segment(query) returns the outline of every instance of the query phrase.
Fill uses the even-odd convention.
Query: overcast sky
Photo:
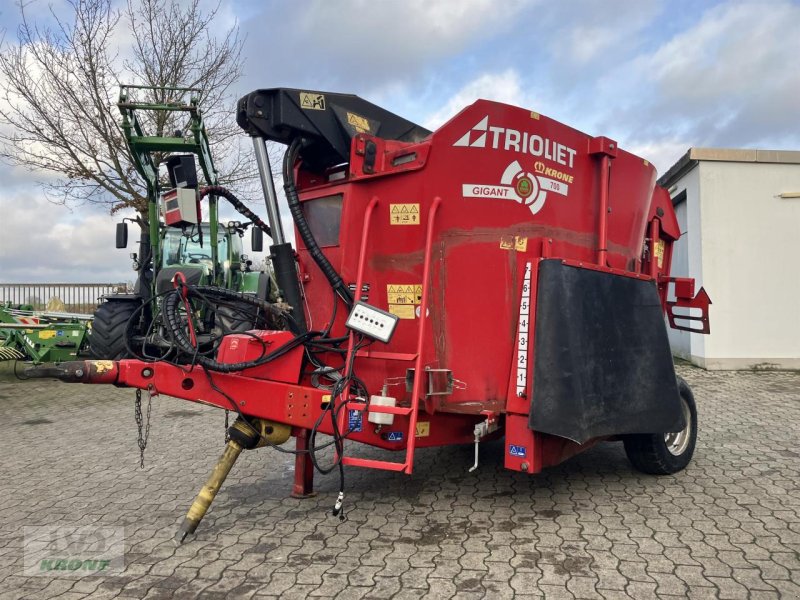
[[[236,90],[238,96],[259,87],[295,87],[354,93],[432,129],[478,98],[494,99],[532,109],[591,134],[615,138],[624,148],[651,160],[662,174],[691,146],[704,146],[800,149],[800,35],[800,3],[787,1],[737,2],[645,0],[583,0],[556,2],[513,0],[385,0],[289,1],[223,0],[222,26],[238,23],[246,37],[244,75]],[[114,220],[95,207],[63,207],[49,203],[36,183],[48,176],[0,165],[0,281],[124,281],[132,279],[127,251],[114,249]],[[0,26],[13,41],[16,16],[11,0],[0,0]],[[57,10],[63,0],[51,0]]]

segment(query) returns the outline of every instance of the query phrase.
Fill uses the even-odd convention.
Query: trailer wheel
[[[107,300],[98,307],[94,314],[90,338],[90,351],[93,358],[102,359],[117,360],[128,357],[128,352],[125,345],[125,332],[128,321],[140,304],[132,301]]]
[[[663,434],[637,434],[624,437],[624,447],[629,460],[636,469],[645,473],[659,475],[672,474],[685,468],[690,462],[694,452],[697,434],[697,414],[695,402],[691,390],[688,385],[682,378],[678,377],[678,385],[682,408],[687,424],[685,428],[679,432]]]

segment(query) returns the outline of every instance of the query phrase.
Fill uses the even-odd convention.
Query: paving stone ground
[[[171,538],[223,447],[223,419],[221,411],[165,397],[154,399],[146,468],[139,468],[132,390],[42,382],[0,382],[0,597],[4,598],[343,598],[654,598],[800,598],[800,373],[748,372],[709,372],[681,366],[680,371],[694,389],[700,415],[700,433],[694,461],[684,472],[663,478],[633,472],[619,444],[606,443],[534,477],[503,470],[501,444],[484,445],[480,470],[469,475],[473,449],[467,446],[418,451],[413,477],[374,471],[348,471],[347,520],[342,522],[329,515],[338,484],[336,477],[316,477],[318,496],[309,500],[290,499],[292,460],[267,448],[243,454],[193,540],[177,548]],[[109,577],[24,576],[22,527],[45,525],[124,526],[126,567],[122,575]]]

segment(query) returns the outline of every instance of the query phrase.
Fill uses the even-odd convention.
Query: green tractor
[[[133,293],[107,295],[94,314],[90,342],[91,353],[97,358],[116,359],[131,357],[163,358],[169,355],[171,344],[160,317],[160,300],[176,287],[176,275],[190,285],[214,286],[266,300],[276,295],[270,266],[264,271],[254,270],[243,251],[242,239],[247,228],[251,227],[251,247],[256,253],[263,249],[263,234],[271,235],[269,227],[229,191],[219,185],[199,104],[199,91],[191,88],[157,88],[127,85],[121,87],[118,106],[122,114],[122,128],[137,170],[147,184],[148,210],[141,233],[138,253],[130,254],[137,277]],[[200,344],[219,337],[220,332],[245,331],[254,325],[252,305],[235,306],[235,302],[226,307],[217,307],[208,314],[195,314],[194,307],[186,318],[196,327]],[[145,119],[164,123],[169,114],[177,112],[186,117],[186,124],[171,136],[148,136],[143,131]],[[247,219],[220,224],[218,214],[219,198],[226,200]],[[159,95],[180,98],[159,103],[135,101],[131,96],[138,90],[156,90]],[[128,244],[128,223],[117,223],[116,248],[126,248]],[[208,199],[208,221],[202,221],[201,201]],[[199,186],[196,164],[200,166],[205,186]],[[160,177],[158,164],[163,161],[167,177]]]

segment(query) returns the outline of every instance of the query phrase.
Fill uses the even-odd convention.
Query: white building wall
[[[691,272],[695,267],[694,247],[700,246],[701,266],[693,275],[705,287],[711,298],[711,335],[695,343],[696,334],[692,334],[691,353],[701,365],[711,369],[768,368],[800,368],[800,234],[800,199],[779,198],[781,192],[800,192],[800,165],[788,164],[701,161],[684,179],[699,173],[700,202],[696,203],[702,216],[700,236],[693,236],[691,201],[689,197],[689,260]]]

